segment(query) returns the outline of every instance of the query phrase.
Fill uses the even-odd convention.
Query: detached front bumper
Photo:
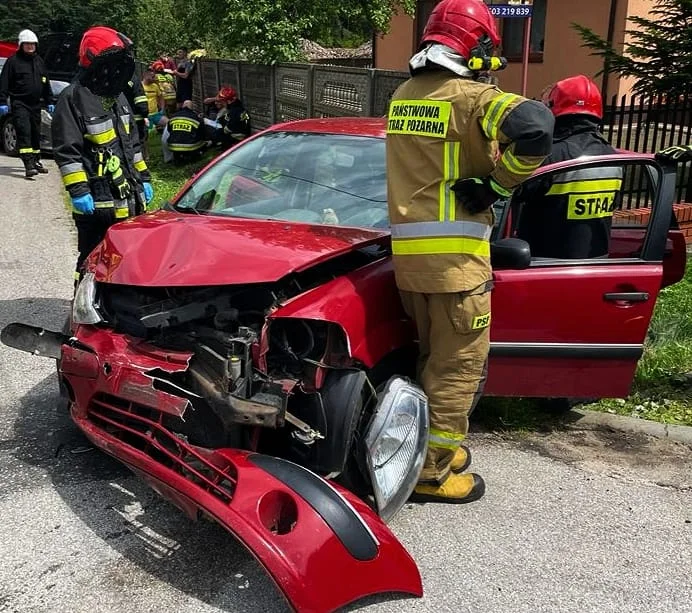
[[[263,565],[296,611],[319,613],[333,611],[363,597],[381,592],[402,592],[421,597],[423,585],[415,562],[379,517],[364,502],[346,490],[293,463],[270,456],[228,448],[213,450],[194,446],[165,426],[170,417],[183,417],[189,402],[186,398],[155,389],[152,371],[179,372],[187,369],[191,353],[163,351],[111,331],[81,328],[77,340],[61,344],[60,371],[73,399],[71,417],[93,444],[124,463],[160,494],[195,519],[203,515],[213,518],[238,538]],[[56,350],[47,333],[38,337],[43,343],[40,354],[50,356]],[[33,342],[15,340],[14,346],[30,352]],[[9,337],[3,332],[3,343]]]

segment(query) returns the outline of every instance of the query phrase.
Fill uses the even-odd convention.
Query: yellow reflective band
[[[33,148],[21,148],[17,151],[20,155],[25,154],[30,154],[34,153],[34,152]]]
[[[568,203],[567,218],[570,220],[584,220],[611,217],[615,208],[615,198],[616,192],[608,193],[573,194],[568,197]]]
[[[530,163],[532,164],[526,164],[522,162],[507,148],[502,157],[502,161],[504,164],[513,174],[526,176],[531,174],[540,166],[540,162]]]
[[[169,143],[168,147],[171,151],[178,152],[194,151],[204,146],[203,142],[192,144],[171,144]]]
[[[121,208],[115,208],[115,217],[119,219],[125,218],[129,217],[129,209],[124,207],[119,207]]]
[[[140,160],[142,161],[135,162],[134,166],[137,171],[141,172],[147,170],[147,166],[145,160]]]
[[[129,134],[130,132],[130,125],[128,120],[128,123],[124,123],[123,125],[126,133]]]
[[[474,330],[483,329],[490,326],[491,318],[491,313],[486,313],[486,314],[473,317],[471,328]]]
[[[493,188],[497,193],[502,195],[507,198],[511,196],[512,192],[508,190],[507,190],[495,181],[494,179],[490,178],[490,182]]]
[[[482,121],[482,127],[490,139],[497,139],[498,135],[500,121],[507,108],[514,100],[519,99],[519,96],[512,94],[503,94],[494,99],[490,104],[486,113]]]
[[[136,104],[145,103],[147,102],[147,98],[144,94],[143,96],[138,96],[134,98],[134,103]]]
[[[41,153],[40,149],[32,149],[32,153],[36,154],[40,154]]]
[[[80,272],[76,271],[73,274],[73,279],[80,282],[81,276]]]
[[[438,218],[439,221],[444,221],[447,207],[447,197],[449,189],[447,171],[448,173],[449,157],[449,147],[450,143],[444,143],[443,152],[443,177],[439,189]]]
[[[429,436],[428,443],[429,447],[440,448],[455,450],[459,447],[465,437],[462,433],[447,432],[433,428],[429,428]]]
[[[46,83],[47,81],[47,77],[43,76],[41,79],[42,83]]]
[[[417,100],[395,100],[390,105],[388,115],[387,134],[398,134],[423,136],[437,138],[445,138],[448,130],[452,104],[450,101]]]
[[[404,256],[408,255],[427,255],[460,254],[473,255],[483,257],[490,257],[490,243],[485,240],[458,236],[456,237],[424,238],[402,239],[392,239],[392,254]]]
[[[450,178],[455,182],[459,178],[460,172],[460,157],[461,143],[455,141],[452,148],[453,152],[452,169],[451,167],[452,174]],[[456,217],[456,193],[452,190],[450,184],[450,206],[449,221],[455,221]]]
[[[553,184],[548,191],[546,195],[561,195],[577,193],[586,194],[601,192],[606,192],[619,191],[623,180],[617,179],[609,179],[607,180],[589,180],[560,183]]]
[[[68,174],[62,177],[63,183],[66,188],[77,183],[83,182],[87,182],[87,176],[86,172],[82,171],[77,171]]]
[[[116,139],[116,131],[112,128],[103,132],[95,134],[85,134],[85,138],[91,142],[98,145],[103,145],[111,142]]]

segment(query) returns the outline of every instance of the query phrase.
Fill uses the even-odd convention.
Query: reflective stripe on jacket
[[[125,88],[124,93],[132,110],[133,110],[135,122],[143,122],[148,115],[148,100],[143,88],[141,81],[136,77],[130,80]]]
[[[63,183],[70,196],[75,197],[91,193],[97,208],[121,208],[119,215],[124,217],[125,203],[122,188],[125,184],[136,190],[144,181],[151,181],[147,166],[143,159],[133,115],[124,95],[120,94],[116,99],[99,98],[77,82],[73,82],[63,92],[58,100],[51,127],[54,158],[60,170]]]
[[[550,150],[554,120],[549,110],[543,105],[514,94],[505,93],[493,86],[454,76],[449,72],[440,70],[421,73],[409,79],[396,90],[389,107],[387,131],[387,186],[394,266],[397,284],[403,290],[426,293],[466,292],[491,279],[489,239],[494,221],[493,212],[489,210],[472,216],[458,203],[452,187],[458,179],[489,177],[497,191],[507,196],[539,166]]]

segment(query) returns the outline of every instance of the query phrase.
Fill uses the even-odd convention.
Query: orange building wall
[[[526,95],[537,98],[545,87],[558,80],[579,73],[592,77],[602,68],[602,59],[590,55],[588,50],[581,47],[582,41],[578,33],[569,25],[574,22],[590,28],[605,38],[607,34],[610,4],[607,0],[582,0],[578,2],[564,2],[560,0],[548,0],[546,8],[546,19],[543,63],[529,63]],[[522,64],[513,62],[506,69],[497,74],[501,88],[508,91],[521,92],[522,76]],[[597,77],[596,81],[600,88],[602,77]]]

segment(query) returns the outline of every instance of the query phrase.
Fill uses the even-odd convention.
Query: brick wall
[[[673,205],[673,207],[676,218],[685,237],[688,245],[692,245],[692,203],[682,203]],[[640,208],[627,211],[615,211],[614,216],[614,223],[619,224],[648,225],[651,208]]]

